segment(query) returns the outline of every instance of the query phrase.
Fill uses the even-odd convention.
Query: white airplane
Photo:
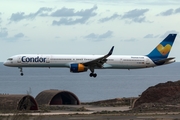
[[[23,76],[23,72],[22,68],[25,67],[49,67],[47,68],[54,67],[63,67],[70,68],[70,72],[77,73],[81,72],[85,72],[89,69],[91,72],[89,76],[91,77],[95,77],[98,75],[93,71],[96,69],[133,69],[146,68],[153,67],[161,65],[169,64],[175,62],[175,57],[172,57],[168,58],[168,56],[174,41],[177,34],[170,34],[153,50],[147,55],[112,55],[114,47],[115,46],[112,47],[108,53],[109,54],[103,55],[64,55],[44,54],[22,54],[13,56],[7,59],[4,63],[5,66],[16,67],[20,68],[21,76]]]

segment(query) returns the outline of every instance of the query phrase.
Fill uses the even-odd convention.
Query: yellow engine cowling
[[[70,65],[70,72],[76,73],[81,72],[85,72],[89,69],[87,67],[82,64],[78,63],[74,63]]]

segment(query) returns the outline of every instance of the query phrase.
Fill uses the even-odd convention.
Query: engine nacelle
[[[76,73],[81,72],[85,72],[89,69],[87,67],[82,64],[81,64],[74,63],[70,65],[70,72]]]

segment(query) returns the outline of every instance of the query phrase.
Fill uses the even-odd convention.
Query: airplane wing
[[[110,49],[109,53],[101,57],[87,62],[83,63],[82,64],[89,67],[91,71],[94,71],[95,66],[96,67],[100,68],[104,67],[102,65],[107,61],[106,57],[107,59],[113,52],[114,47],[113,45],[111,49]]]

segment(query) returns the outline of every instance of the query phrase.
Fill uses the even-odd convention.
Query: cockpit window
[[[8,58],[8,60],[13,60],[13,58]]]

